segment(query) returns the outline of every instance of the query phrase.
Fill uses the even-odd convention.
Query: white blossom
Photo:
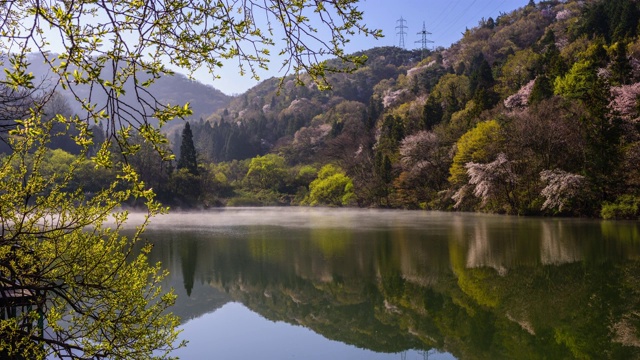
[[[530,81],[525,85],[516,93],[510,96],[504,100],[504,106],[510,109],[519,108],[523,108],[527,106],[529,97],[532,91],[535,84],[535,79]]]
[[[542,206],[542,209],[557,209],[561,212],[566,205],[567,202],[577,196],[584,185],[585,181],[585,176],[569,173],[559,169],[552,170],[545,170],[540,173],[541,180],[548,185],[541,191],[541,195],[546,199]]]
[[[483,206],[490,199],[505,193],[505,188],[507,190],[517,182],[517,177],[511,167],[511,163],[504,153],[500,153],[493,162],[485,164],[470,162],[465,165],[469,178],[469,184],[475,185],[473,194],[482,200]]]
[[[436,135],[432,132],[424,131],[420,131],[413,135],[405,137],[402,141],[399,148],[400,160],[403,170],[414,172],[418,172],[431,164],[430,158],[431,159],[434,151],[438,149],[439,145],[439,142]]]
[[[636,83],[631,85],[624,85],[615,87],[611,87],[611,91],[612,99],[610,105],[611,108],[625,120],[634,123],[640,123],[640,118],[637,110],[638,98],[640,95],[640,83]]]
[[[469,193],[471,188],[469,185],[464,185],[450,197],[455,201],[455,203],[453,207],[457,209],[458,208],[459,208],[462,203]]]
[[[566,9],[565,10],[559,11],[556,15],[556,19],[557,21],[561,21],[569,18],[572,16],[572,12],[570,10]]]

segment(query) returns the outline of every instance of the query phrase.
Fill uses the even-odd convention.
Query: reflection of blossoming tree
[[[556,209],[561,212],[564,210],[571,200],[576,198],[585,184],[585,177],[580,175],[569,173],[559,169],[553,170],[545,170],[540,173],[541,180],[548,185],[541,191],[541,195],[546,199],[542,206],[542,209]]]

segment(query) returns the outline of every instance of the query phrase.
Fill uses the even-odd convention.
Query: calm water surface
[[[591,358],[640,359],[640,223],[587,220],[525,218],[472,214],[344,209],[288,208],[234,208],[197,213],[173,214],[154,219],[145,237],[154,244],[151,260],[162,262],[171,272],[166,285],[174,287],[179,299],[173,310],[182,318],[183,336],[190,344],[174,354],[184,359],[455,359],[541,358],[552,359]]]

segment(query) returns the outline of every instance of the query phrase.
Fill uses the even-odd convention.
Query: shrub
[[[612,203],[606,202],[602,205],[601,214],[600,214],[603,219],[640,219],[640,214],[639,210],[640,204],[640,197],[636,197],[631,195],[624,195],[617,198],[615,202]]]

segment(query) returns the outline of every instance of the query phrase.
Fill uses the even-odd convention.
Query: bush
[[[616,199],[614,203],[605,202],[602,207],[601,212],[601,217],[604,219],[640,219],[640,214],[639,210],[640,204],[640,197],[637,197],[629,195],[624,195]]]
[[[349,205],[353,200],[354,196],[352,180],[338,167],[331,164],[327,164],[318,173],[318,177],[312,181],[309,187],[309,194],[307,198],[304,202],[312,206],[322,205],[335,206],[342,206]]]

